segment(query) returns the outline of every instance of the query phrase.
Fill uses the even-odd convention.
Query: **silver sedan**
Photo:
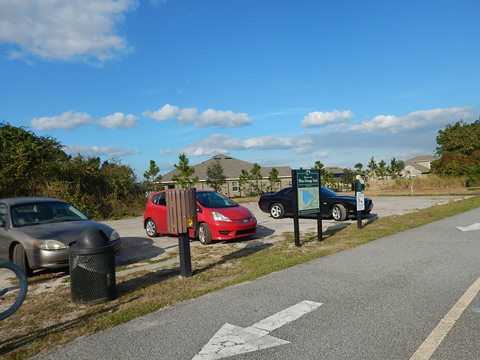
[[[115,253],[120,252],[121,242],[118,232],[107,225],[96,222],[65,201],[53,198],[35,197],[12,198],[0,199],[0,259],[7,259],[18,265],[26,274],[30,275],[34,269],[49,268],[59,268],[68,267],[69,263],[68,246],[78,240],[81,233],[88,229],[100,229],[108,239]]]

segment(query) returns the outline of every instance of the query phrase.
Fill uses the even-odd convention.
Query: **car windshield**
[[[238,206],[238,204],[226,197],[216,192],[196,192],[196,199],[203,207],[208,208],[227,208],[234,207]]]
[[[321,196],[337,196],[337,194],[333,191],[329,189],[322,186],[321,189]]]
[[[53,202],[36,202],[24,204],[20,204],[12,206],[11,211],[12,223],[14,227],[42,224],[48,223],[70,221],[87,220],[88,218],[80,211],[67,203],[51,201]]]

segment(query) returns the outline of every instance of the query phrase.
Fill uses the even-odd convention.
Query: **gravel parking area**
[[[123,241],[121,254],[116,258],[119,265],[147,259],[158,258],[170,250],[176,248],[178,244],[178,238],[174,236],[163,236],[155,238],[148,238],[143,228],[143,217],[138,218],[109,221],[104,222],[119,231]],[[392,215],[409,213],[420,209],[442,204],[465,198],[461,196],[429,196],[421,197],[395,196],[383,197],[372,197],[374,208],[368,219],[379,218]],[[257,234],[252,238],[272,241],[283,233],[293,231],[293,218],[275,219],[260,211],[256,202],[250,202],[241,204],[250,209],[258,220]],[[316,230],[316,220],[308,219],[300,219],[300,231]],[[323,220],[323,230],[327,231],[328,227],[340,224],[332,220]],[[197,241],[192,241],[190,246],[203,246]],[[211,247],[223,242],[213,242]],[[346,222],[356,222],[356,218]],[[248,238],[242,242],[253,240]]]

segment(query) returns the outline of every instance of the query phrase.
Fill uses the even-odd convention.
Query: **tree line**
[[[83,211],[88,211],[98,218],[107,218],[122,217],[130,215],[138,215],[145,203],[143,186],[137,182],[134,170],[117,159],[102,162],[99,157],[70,156],[64,152],[62,144],[52,137],[36,135],[32,132],[22,127],[18,127],[2,122],[0,126],[0,197],[31,196],[46,196],[60,198],[71,203]]]

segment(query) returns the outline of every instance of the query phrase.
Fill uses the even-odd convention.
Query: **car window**
[[[34,225],[57,222],[87,220],[87,217],[80,211],[68,203],[51,201],[53,202],[35,202],[15,205],[11,207],[11,212],[12,224],[14,227]]]
[[[196,199],[203,207],[208,208],[226,208],[239,206],[238,204],[226,197],[216,192],[196,192]]]
[[[0,220],[7,222],[7,208],[6,204],[0,204]]]
[[[166,206],[166,193],[160,193],[157,201],[157,204],[161,206]]]
[[[155,204],[158,205],[162,206],[166,206],[166,193],[162,192],[163,193],[159,193],[153,196],[151,201]]]

